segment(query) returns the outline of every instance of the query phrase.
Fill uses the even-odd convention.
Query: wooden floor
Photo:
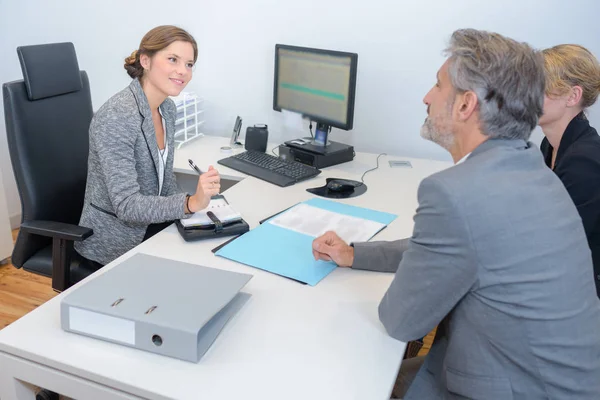
[[[11,263],[0,266],[0,330],[19,318],[55,296],[56,294],[51,287],[51,279],[37,275],[18,269],[16,269]],[[428,352],[434,337],[434,330],[424,340],[424,345],[418,355],[424,355]],[[18,230],[12,232],[15,241]]]
[[[15,268],[11,263],[0,266],[0,330],[14,321],[55,296],[56,294],[51,287],[51,279],[37,275]],[[18,230],[13,230],[13,240],[15,240]]]

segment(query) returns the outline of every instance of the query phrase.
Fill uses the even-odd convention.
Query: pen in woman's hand
[[[202,172],[191,159],[188,159],[189,164],[192,169],[194,169],[200,176],[202,173]]]

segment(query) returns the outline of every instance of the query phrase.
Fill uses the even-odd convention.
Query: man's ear
[[[583,94],[583,89],[579,86],[575,86],[571,88],[571,92],[568,96],[566,105],[569,107],[573,107],[579,105],[580,102]]]
[[[457,95],[455,102],[458,106],[457,111],[458,117],[460,121],[465,121],[469,119],[473,113],[477,108],[478,101],[477,96],[474,91],[467,91],[463,93]]]

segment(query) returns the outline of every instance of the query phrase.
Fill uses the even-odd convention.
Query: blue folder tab
[[[254,267],[303,282],[313,286],[334,270],[336,266],[333,262],[315,261],[312,254],[312,247],[313,237],[274,225],[267,222],[246,233],[217,251],[216,255]],[[374,221],[387,225],[393,221],[397,216],[392,214],[349,205],[322,199],[316,198],[303,202],[305,204],[338,213]]]

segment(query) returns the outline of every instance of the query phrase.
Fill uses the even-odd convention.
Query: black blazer
[[[600,137],[595,129],[590,126],[589,122],[583,113],[579,113],[568,125],[564,133],[557,153],[553,170],[562,181],[574,202],[581,217],[592,254],[594,269],[594,276],[597,292],[600,298]],[[544,138],[541,145],[541,149],[546,163],[550,168],[553,149],[548,140]]]

